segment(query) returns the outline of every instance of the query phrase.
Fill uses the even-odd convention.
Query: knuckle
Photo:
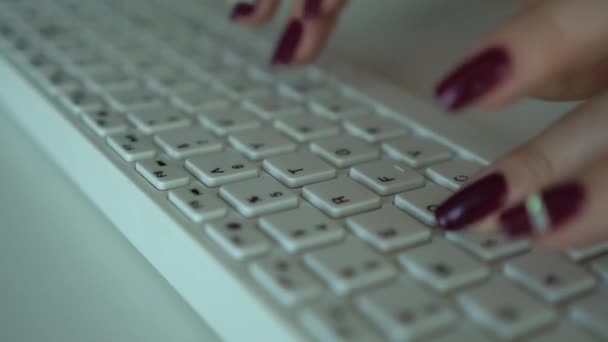
[[[558,171],[553,160],[549,156],[543,149],[530,145],[519,149],[510,157],[509,164],[521,174],[520,178],[530,187],[536,187],[541,186],[550,182],[554,179]]]

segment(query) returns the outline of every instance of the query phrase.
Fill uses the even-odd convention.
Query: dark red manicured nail
[[[255,10],[255,4],[245,3],[237,3],[233,8],[230,17],[232,20],[236,20],[242,18],[250,16]]]
[[[584,200],[585,194],[583,187],[579,183],[569,182],[548,189],[542,192],[539,196],[532,195],[523,203],[513,208],[506,211],[500,216],[500,220],[503,231],[512,236],[518,236],[547,233],[558,229],[577,214],[581,208]]]
[[[304,17],[307,18],[312,18],[316,17],[320,14],[323,0],[306,0],[304,6]]]
[[[493,47],[485,51],[461,65],[437,86],[435,93],[438,102],[445,110],[452,111],[457,111],[469,105],[482,96],[488,93],[502,81],[506,78],[511,69],[511,61],[509,53],[505,48],[499,47]]]
[[[299,19],[290,21],[282,35],[278,43],[272,58],[272,64],[289,64],[292,60],[295,54],[297,48],[301,39],[303,32],[303,24]]]
[[[505,177],[499,173],[493,173],[473,183],[451,197],[438,207],[435,213],[437,224],[447,230],[458,230],[463,229],[493,212],[498,210],[503,206],[507,196],[507,182]]]

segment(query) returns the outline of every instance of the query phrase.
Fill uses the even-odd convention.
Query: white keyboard
[[[602,340],[608,339],[608,268],[606,243],[559,255],[532,249],[529,241],[469,232],[447,234],[435,228],[434,209],[481,167],[484,158],[442,139],[322,67],[273,70],[266,63],[272,44],[225,20],[227,9],[202,0],[54,0],[0,0],[0,98],[24,127],[200,315],[227,341],[364,341],[403,340],[460,341],[521,340],[545,341]]]

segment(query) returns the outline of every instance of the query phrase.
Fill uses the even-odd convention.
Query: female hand
[[[588,100],[584,104],[561,119],[529,142],[494,163],[465,188],[441,205],[436,212],[438,224],[449,230],[463,229],[474,225],[494,230],[499,229],[511,235],[537,237],[542,244],[559,249],[584,245],[608,238],[608,19],[608,0],[526,0],[520,13],[480,40],[472,50],[471,57],[437,85],[435,96],[439,105],[451,113],[473,106],[483,110],[497,110],[527,95],[552,100]],[[345,0],[298,0],[284,34],[278,45],[272,62],[284,64],[304,63],[314,58],[325,42]],[[255,7],[237,5],[234,16],[238,21],[249,24],[260,23],[271,16],[279,0],[258,0]]]

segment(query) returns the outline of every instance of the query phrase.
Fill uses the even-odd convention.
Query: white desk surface
[[[217,341],[212,333],[164,280],[109,222],[88,201],[70,181],[61,173],[14,123],[0,109],[0,341],[22,342],[45,341],[69,342],[74,341],[148,341]],[[400,77],[405,89],[416,94],[424,93],[440,73],[463,52],[475,33],[501,16],[490,16],[480,6],[488,6],[488,0],[466,0],[456,8],[452,0],[383,1],[384,9],[390,10],[389,3],[422,4],[402,19],[390,17],[392,24],[407,24],[398,38],[410,45],[400,49],[402,57],[387,52],[379,54],[405,66]],[[364,44],[356,44],[355,55],[367,50],[378,54],[380,48],[393,46],[387,42],[368,39],[376,48],[366,49]],[[539,107],[526,106],[522,118],[530,120],[529,112],[538,112]],[[423,41],[429,44],[412,44],[417,33],[427,37]],[[544,124],[525,125],[527,136]],[[359,34],[346,23],[343,35]],[[459,23],[452,15],[460,10],[463,14]],[[479,19],[478,25],[469,25],[471,17]],[[422,63],[425,59],[434,57],[438,62]],[[463,36],[456,38],[444,35],[449,32]],[[472,10],[484,14],[477,16],[465,12]],[[430,11],[429,7],[442,8],[439,12]],[[513,121],[513,116],[505,115],[505,121]],[[455,24],[463,30],[452,30]],[[372,3],[362,0],[357,5]],[[426,21],[423,13],[434,21]],[[501,0],[492,4],[508,3]],[[340,39],[335,46],[340,47]]]

